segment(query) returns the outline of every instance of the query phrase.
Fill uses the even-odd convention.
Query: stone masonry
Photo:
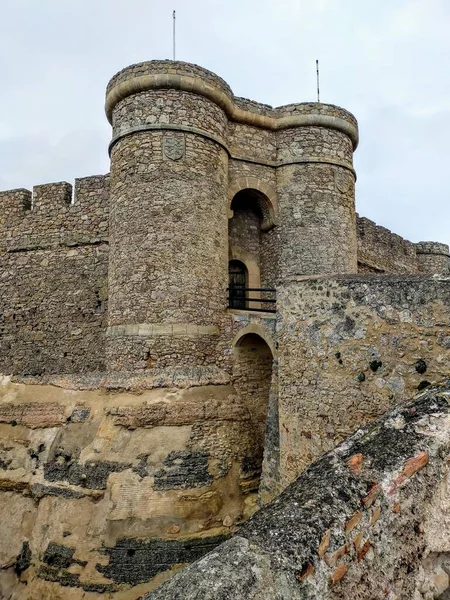
[[[235,96],[223,79],[197,65],[170,61],[151,61],[124,68],[107,86],[106,113],[112,127],[110,174],[61,182],[0,193],[0,598],[7,600],[57,600],[134,599],[154,589],[177,570],[215,548],[316,461],[355,431],[450,374],[450,255],[448,246],[437,242],[412,243],[356,214],[353,158],[359,136],[356,118],[343,108],[319,103],[303,103],[274,108]],[[433,554],[433,574],[446,559]],[[297,570],[302,581],[310,575],[302,561]],[[395,466],[407,458],[402,445]],[[238,284],[241,296],[230,300]],[[272,535],[280,525],[274,515]]]

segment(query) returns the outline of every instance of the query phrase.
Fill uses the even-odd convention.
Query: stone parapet
[[[208,326],[196,325],[188,323],[155,323],[151,324],[148,323],[144,324],[110,326],[107,331],[108,337],[137,336],[147,337],[162,336],[173,336],[177,337],[209,335],[219,335],[219,328],[216,326]]]
[[[277,131],[294,127],[308,127],[315,126],[338,130],[350,137],[355,149],[358,143],[358,130],[355,118],[347,111],[338,107],[316,103],[307,103],[284,106],[277,109],[239,98],[236,100],[231,90],[222,79],[206,70],[191,64],[169,61],[151,61],[126,68],[114,77],[108,85],[106,101],[106,113],[110,122],[113,122],[113,112],[117,104],[130,96],[151,90],[166,89],[174,89],[204,96],[224,110],[230,121],[255,127],[259,127]]]
[[[35,186],[33,192],[23,189],[0,192],[0,229],[2,233],[0,244],[0,250],[15,252],[25,250],[35,250],[60,246],[72,246],[94,244],[108,241],[109,185],[109,174],[75,179],[75,188],[66,181]]]
[[[416,248],[417,254],[433,254],[437,255],[450,256],[450,250],[448,245],[436,242],[422,242],[424,241],[416,243]]]

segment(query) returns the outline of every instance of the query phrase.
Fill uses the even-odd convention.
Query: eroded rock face
[[[11,600],[116,598],[120,600],[134,599],[161,583],[170,572],[201,557],[229,537],[237,525],[256,509],[257,486],[249,486],[248,466],[256,451],[251,414],[231,386],[219,385],[179,389],[172,388],[110,393],[103,389],[70,389],[68,378],[64,380],[65,389],[51,385],[34,385],[14,383],[4,377],[0,392],[0,598]]]
[[[449,484],[450,426],[450,383],[425,391],[412,403],[394,410],[356,433],[312,465],[272,503],[264,507],[240,529],[237,535],[148,595],[145,600],[274,600],[338,599],[405,600],[427,600],[447,597],[449,582],[447,573],[450,548],[449,501],[446,492]]]

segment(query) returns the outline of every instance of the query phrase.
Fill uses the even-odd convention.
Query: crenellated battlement
[[[73,186],[66,182],[58,182],[56,183],[52,183],[33,186],[32,205],[32,211],[36,213],[41,213],[60,212],[61,207],[69,207],[72,202]]]
[[[75,187],[65,181],[34,186],[33,192],[25,189],[19,189],[0,192],[0,228],[2,232],[0,247],[3,251],[12,252],[61,246],[72,246],[107,241],[108,231],[109,174],[75,179]]]

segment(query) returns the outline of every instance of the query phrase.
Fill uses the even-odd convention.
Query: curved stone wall
[[[131,370],[145,368],[214,363],[219,321],[225,310],[228,254],[226,197],[228,177],[228,155],[216,138],[223,138],[227,125],[226,116],[220,108],[205,97],[177,90],[164,91],[156,89],[123,98],[114,108],[113,120],[116,139],[111,152],[111,191],[109,287],[110,291],[108,356],[110,366],[115,370]],[[188,327],[190,338],[185,342]]]
[[[446,275],[450,274],[450,253],[449,246],[445,244],[434,242],[420,242],[415,245],[417,254],[418,266],[418,271],[421,273],[434,274],[442,274]]]
[[[286,129],[278,134],[278,158],[281,165],[277,170],[277,177],[281,247],[280,278],[296,275],[327,273],[357,273],[357,261],[356,219],[354,206],[355,190],[355,177],[352,165],[353,150],[350,138],[340,131],[313,126],[299,129]]]
[[[182,90],[207,97],[225,111],[230,121],[277,131],[292,127],[318,126],[341,131],[350,137],[355,149],[358,143],[358,130],[356,120],[352,114],[339,107],[317,103],[294,104],[278,108],[274,108],[240,98],[235,98],[228,85],[218,76],[203,68],[187,63],[172,61],[151,61],[126,68],[111,79],[107,89],[106,104],[106,113],[110,121],[114,123],[114,107],[124,99],[144,91],[160,89],[171,89]]]

